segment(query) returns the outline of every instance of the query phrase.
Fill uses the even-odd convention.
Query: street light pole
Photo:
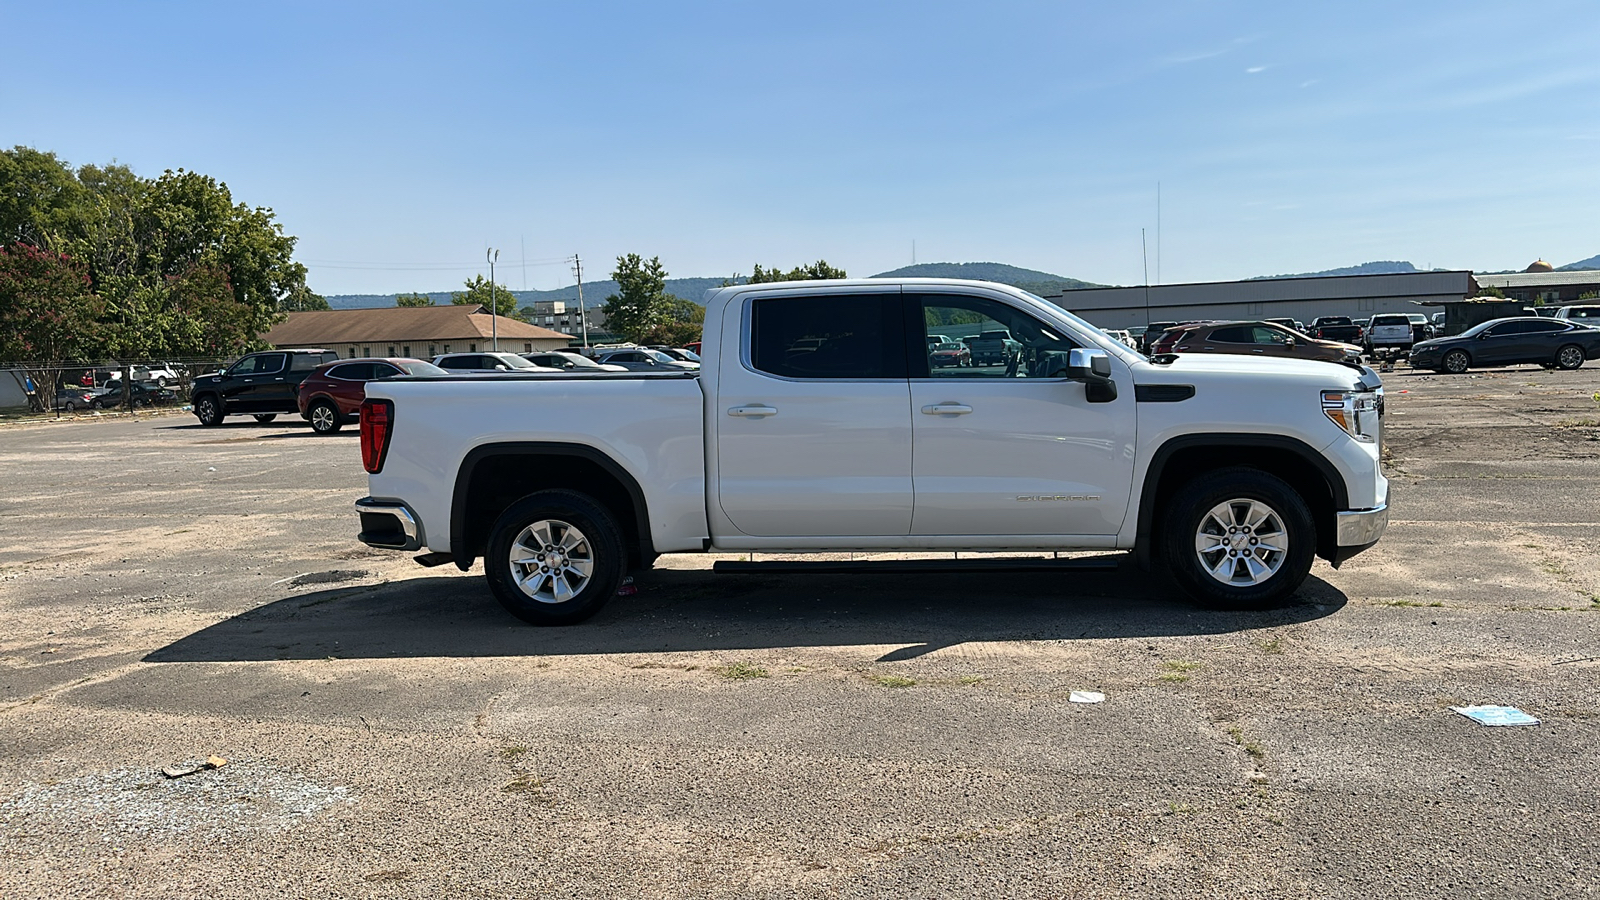
[[[498,320],[497,305],[495,298],[495,276],[494,269],[499,250],[494,249],[486,249],[486,257],[491,271],[490,286],[491,312],[493,351],[498,352],[497,324]]]

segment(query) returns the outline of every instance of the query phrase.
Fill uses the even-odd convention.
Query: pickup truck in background
[[[1363,347],[1368,356],[1377,355],[1398,356],[1408,353],[1416,341],[1414,324],[1408,316],[1403,314],[1380,314],[1372,317],[1367,328]]]
[[[1011,367],[1020,357],[1023,345],[1014,339],[1010,331],[1003,329],[984,330],[966,341],[970,354],[971,366],[993,366],[1000,365]]]
[[[1326,316],[1314,319],[1310,329],[1311,336],[1324,340],[1357,345],[1362,343],[1363,333],[1361,327],[1353,323],[1349,317],[1339,316]]]
[[[1140,565],[1161,568],[1191,597],[1222,608],[1259,608],[1281,602],[1300,586],[1317,555],[1336,565],[1376,543],[1388,523],[1388,486],[1379,461],[1384,390],[1372,369],[1348,363],[1195,354],[1147,359],[1055,305],[1018,289],[990,283],[932,279],[871,279],[734,285],[708,292],[701,370],[688,372],[394,378],[368,384],[361,415],[361,449],[371,495],[356,502],[363,542],[468,569],[481,557],[490,590],[511,614],[538,625],[576,623],[602,608],[629,570],[650,568],[658,554],[704,552],[1131,550]],[[934,367],[927,341],[952,321],[1006,333],[1014,346],[1014,367]]]

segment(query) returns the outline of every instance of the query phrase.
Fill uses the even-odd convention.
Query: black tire
[[[1255,468],[1234,467],[1203,473],[1179,490],[1168,507],[1171,511],[1159,539],[1166,571],[1180,587],[1203,606],[1236,610],[1265,609],[1281,604],[1302,584],[1310,571],[1317,541],[1316,526],[1305,500],[1283,480]],[[1218,569],[1226,558],[1228,573],[1238,579],[1241,565],[1249,572],[1248,558],[1267,570],[1276,565],[1270,576],[1254,584],[1227,583],[1210,571],[1210,564],[1196,548],[1203,527],[1211,527],[1213,511],[1233,501],[1228,514],[1261,508],[1238,505],[1245,502],[1264,505],[1275,517],[1257,525],[1263,535],[1268,527],[1280,529],[1287,547],[1278,555],[1258,548],[1247,526],[1241,535],[1243,557],[1234,555],[1242,551],[1217,551]],[[1220,531],[1219,539],[1233,540]]]
[[[1554,363],[1556,368],[1564,370],[1578,370],[1583,364],[1586,355],[1580,346],[1568,344],[1563,346],[1557,350]]]
[[[253,417],[258,423],[265,424],[271,423],[273,421],[277,418],[277,414],[254,414]]]
[[[487,581],[498,602],[509,612],[528,623],[544,626],[576,624],[596,614],[617,591],[627,570],[626,546],[613,513],[587,495],[571,490],[543,490],[522,498],[504,511],[492,526],[484,562]],[[542,522],[552,522],[577,531],[584,540],[561,560],[562,564],[586,559],[592,564],[589,576],[568,600],[539,599],[521,586],[513,573],[512,548],[525,531]],[[539,576],[532,562],[524,571],[530,584]],[[544,584],[556,584],[556,576],[551,575]]]
[[[1470,357],[1465,351],[1458,349],[1447,352],[1441,360],[1440,370],[1446,373],[1455,374],[1464,374],[1470,366]]]
[[[193,410],[202,426],[216,426],[221,424],[225,417],[222,402],[219,398],[212,394],[204,394],[194,402]]]
[[[335,405],[328,401],[322,400],[313,404],[308,411],[308,417],[315,432],[319,434],[331,434],[339,431],[344,423]]]

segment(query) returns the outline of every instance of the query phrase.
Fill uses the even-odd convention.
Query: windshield
[[[677,364],[681,361],[659,351],[647,349],[639,351],[657,362]]]
[[[417,376],[437,376],[450,374],[443,369],[428,362],[414,361],[415,362],[396,363],[406,374]]]
[[[1491,321],[1481,323],[1470,328],[1462,332],[1458,337],[1474,337],[1503,320],[1489,320]]]
[[[959,343],[949,342],[937,344],[934,349],[937,351],[958,351],[962,349],[963,345]]]
[[[599,364],[589,359],[578,354],[566,353],[553,353],[554,361],[564,361],[569,364],[574,368],[583,368],[598,369],[602,368]]]
[[[542,368],[519,356],[512,354],[498,354],[493,356],[495,360],[513,368],[526,369]]]
[[[679,348],[675,352],[684,356],[690,361],[697,362],[702,362],[701,357],[693,351]]]

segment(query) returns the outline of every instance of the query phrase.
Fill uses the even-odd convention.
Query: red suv
[[[318,366],[301,384],[298,391],[298,406],[301,417],[308,420],[316,433],[327,434],[337,432],[347,422],[355,421],[365,396],[365,385],[368,381],[399,375],[435,376],[449,374],[429,362],[407,358],[362,358],[342,360]]]

